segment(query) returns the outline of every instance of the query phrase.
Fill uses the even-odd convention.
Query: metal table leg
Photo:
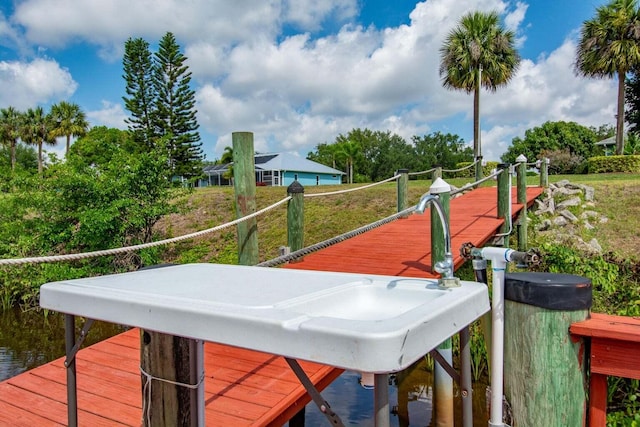
[[[461,371],[461,379],[460,386],[462,398],[462,413],[463,427],[473,427],[473,404],[472,397],[473,391],[472,387],[471,366],[470,339],[470,335],[469,326],[465,326],[459,333],[460,337]]]
[[[389,427],[390,423],[389,397],[388,390],[388,374],[375,374],[374,377],[375,421],[375,427]]]
[[[76,367],[74,354],[75,350],[75,315],[65,314],[65,341],[66,359],[67,389],[68,425],[71,427],[75,427],[78,425],[77,409],[77,396],[76,373]]]

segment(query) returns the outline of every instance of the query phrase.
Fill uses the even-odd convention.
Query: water
[[[51,313],[47,315],[42,311],[29,311],[25,312],[15,309],[0,313],[0,381],[4,380],[63,356],[65,351],[64,316]],[[425,368],[424,363],[418,363],[402,374],[391,376],[389,391],[390,408],[392,408],[391,425],[400,427],[432,425],[432,373]],[[358,379],[360,375],[354,372],[346,372],[321,393],[346,426],[374,426],[374,392],[360,386]],[[89,345],[124,331],[126,327],[95,321],[83,346]],[[487,417],[484,405],[484,384],[474,385],[474,396],[478,397],[474,402],[474,426],[487,426]],[[308,427],[330,425],[324,416],[312,402],[307,406],[305,420]],[[456,414],[456,423],[460,422],[460,414]],[[79,328],[83,319],[77,319]]]
[[[0,313],[0,381],[4,380],[28,370],[49,362],[65,355],[64,315],[50,313],[46,315],[44,311],[31,310],[23,312],[19,309],[8,310]],[[95,322],[91,328],[84,345],[89,345],[124,331],[125,327],[102,322]],[[80,324],[83,320],[77,319]]]

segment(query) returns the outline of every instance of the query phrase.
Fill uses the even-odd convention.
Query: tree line
[[[422,136],[413,136],[410,143],[400,136],[389,131],[376,131],[356,128],[345,134],[340,134],[333,143],[322,143],[317,145],[315,150],[308,153],[307,158],[339,170],[346,172],[348,182],[373,182],[392,177],[398,169],[408,169],[412,171],[422,171],[438,165],[448,169],[454,169],[459,162],[473,162],[473,152],[458,135],[448,134],[443,134],[439,132]]]
[[[11,171],[15,170],[17,163],[17,154],[19,141],[38,148],[37,158],[38,166],[38,174],[43,172],[43,145],[56,145],[56,137],[66,137],[66,154],[68,154],[71,138],[75,136],[81,136],[85,134],[89,126],[85,114],[77,104],[64,101],[54,104],[47,113],[40,105],[22,112],[11,106],[0,109],[0,136],[3,146],[8,147]]]

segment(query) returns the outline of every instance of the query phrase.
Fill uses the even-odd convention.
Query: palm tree
[[[20,137],[20,133],[23,114],[11,106],[0,110],[0,131],[2,142],[10,147],[11,157],[11,166],[12,170],[15,170],[16,160],[16,146]]]
[[[51,113],[54,123],[51,133],[51,137],[57,137],[66,136],[66,145],[65,158],[68,154],[70,145],[71,136],[83,136],[87,131],[89,126],[84,113],[77,104],[63,101],[51,107]]]
[[[353,183],[354,163],[358,155],[360,155],[362,149],[361,148],[360,144],[349,140],[350,141],[343,142],[339,144],[339,149],[336,154],[336,155],[345,159],[346,163],[349,182],[351,184]]]
[[[515,34],[511,31],[504,29],[499,22],[499,15],[495,12],[485,13],[475,11],[463,16],[458,26],[449,33],[440,51],[441,55],[441,60],[439,72],[445,88],[450,89],[458,89],[474,94],[474,154],[477,160],[481,157],[480,134],[480,88],[483,87],[493,92],[499,87],[507,84],[514,75],[520,62],[520,57],[515,48]],[[482,166],[478,164],[476,168],[476,177],[481,176]]]
[[[29,108],[24,116],[21,134],[22,141],[28,144],[37,145],[38,147],[38,173],[41,174],[43,170],[43,158],[42,154],[43,150],[43,144],[55,145],[55,138],[50,135],[52,127],[52,119],[50,114],[45,114],[42,107],[36,107],[35,109]]]
[[[577,57],[575,68],[578,75],[599,78],[618,78],[618,97],[616,123],[616,154],[622,155],[624,147],[624,129],[625,76],[627,72],[640,64],[640,14],[636,0],[613,0],[609,4],[598,7],[594,18],[583,23],[581,34],[577,50]]]
[[[224,165],[227,164],[229,165],[226,172],[223,175],[223,177],[231,181],[233,177],[233,148],[229,146],[225,146],[224,150],[220,159],[220,164]]]

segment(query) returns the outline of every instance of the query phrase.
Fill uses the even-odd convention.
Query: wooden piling
[[[291,198],[288,203],[287,208],[287,232],[288,246],[292,252],[302,249],[304,246],[304,188],[298,181],[294,181],[287,189],[287,193]]]
[[[517,171],[517,202],[523,206],[518,218],[517,225],[518,251],[528,251],[528,228],[527,207],[526,184],[527,160],[525,156],[522,155],[518,157],[517,161],[520,162]]]
[[[583,427],[586,414],[585,350],[580,340],[571,338],[569,328],[572,323],[587,319],[591,305],[591,283],[589,279],[566,274],[540,273],[512,273],[505,276],[505,317],[504,378],[505,394],[511,405],[514,425],[521,427],[555,426],[572,427]]]
[[[475,173],[475,180],[476,182],[482,179],[483,177],[483,173],[482,156],[477,156],[476,158]],[[474,187],[477,188],[477,185]]]
[[[399,177],[397,180],[397,212],[400,212],[408,208],[408,175],[409,169],[399,169],[396,173]]]
[[[186,338],[168,335],[148,330],[141,330],[141,340],[140,355],[143,404],[143,412],[142,423],[144,427],[157,426],[197,426],[197,396],[193,389],[178,384],[192,385],[198,382],[192,378],[190,361],[196,357],[194,341]]]
[[[503,171],[498,175],[497,190],[497,214],[498,218],[502,218],[504,222],[500,230],[500,234],[504,234],[504,242],[502,246],[508,247],[509,237],[506,233],[510,233],[510,226],[512,219],[509,214],[509,210],[511,202],[510,197],[510,189],[509,164],[499,164],[497,168]]]
[[[548,178],[548,168],[550,163],[550,159],[546,158],[544,158],[540,160],[540,186],[546,189],[549,185]]]
[[[236,212],[237,218],[241,218],[256,212],[256,188],[254,154],[253,132],[233,132],[232,136],[233,150],[233,166]],[[255,265],[259,262],[257,218],[253,218],[242,222],[237,225],[238,252],[239,252],[238,261],[239,265]]]

